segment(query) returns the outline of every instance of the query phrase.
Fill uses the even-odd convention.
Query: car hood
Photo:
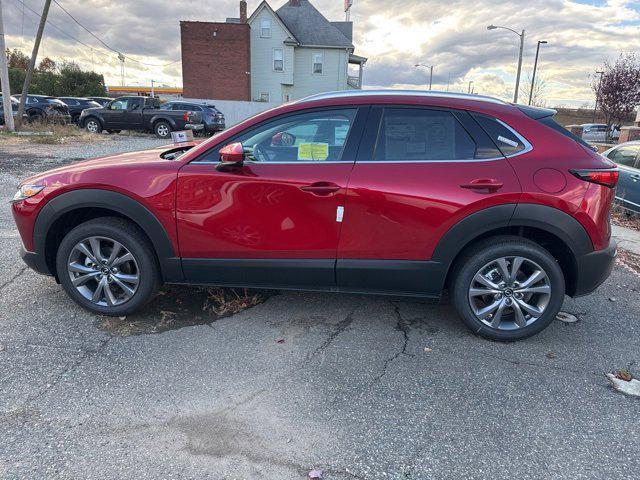
[[[78,162],[54,169],[35,175],[24,180],[21,184],[35,184],[53,187],[68,185],[90,184],[95,185],[104,184],[108,180],[113,179],[113,184],[119,183],[119,176],[135,176],[140,173],[150,170],[158,170],[158,173],[170,171],[177,171],[181,164],[174,161],[163,159],[160,154],[176,147],[176,145],[170,144],[147,150],[122,153]],[[178,146],[194,146],[201,142],[195,142],[182,143]]]

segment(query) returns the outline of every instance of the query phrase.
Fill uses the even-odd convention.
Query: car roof
[[[381,96],[390,97],[418,97],[440,99],[451,99],[468,100],[503,105],[509,105],[507,102],[493,97],[471,94],[436,91],[407,90],[381,89],[379,90],[365,90],[335,91],[320,93],[309,96],[292,103],[301,103],[319,100],[324,100],[344,98],[369,98],[374,99]]]

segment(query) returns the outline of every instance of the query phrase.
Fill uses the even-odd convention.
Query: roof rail
[[[325,92],[311,95],[298,100],[297,103],[327,99],[338,98],[360,97],[365,96],[416,96],[438,98],[446,98],[472,100],[497,104],[506,105],[509,103],[493,97],[471,94],[436,91],[406,90],[382,89],[380,90],[349,90]]]

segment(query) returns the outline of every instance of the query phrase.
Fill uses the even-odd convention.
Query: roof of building
[[[353,48],[352,41],[344,35],[349,29],[344,25],[338,27],[333,23],[328,21],[308,0],[299,0],[296,2],[288,2],[277,10],[276,13],[281,20],[291,32],[302,46],[319,46],[332,47]],[[343,24],[351,22],[335,22]]]

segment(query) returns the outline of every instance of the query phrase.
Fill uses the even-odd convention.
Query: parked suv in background
[[[54,276],[76,303],[96,313],[117,316],[130,314],[148,302],[162,282],[439,297],[446,288],[462,320],[474,333],[498,340],[514,340],[534,335],[553,321],[566,295],[588,295],[609,276],[617,248],[611,237],[609,218],[618,172],[614,165],[552,120],[553,110],[522,107],[480,96],[406,91],[355,91],[320,94],[264,112],[201,143],[120,155],[74,164],[32,177],[21,184],[11,207],[23,241],[22,257],[34,270]]]
[[[204,132],[208,134],[213,134],[225,129],[225,118],[223,114],[212,105],[202,103],[181,101],[171,101],[164,104],[160,107],[161,110],[186,111],[201,112],[204,125]]]
[[[19,103],[14,97],[11,97],[12,111],[12,115],[14,118],[14,122],[17,118],[17,115]],[[5,123],[4,110],[3,97],[0,92],[0,125],[4,125]],[[23,120],[26,121],[28,120],[28,117],[25,113],[23,116]]]
[[[77,123],[83,110],[89,108],[102,107],[99,103],[87,98],[75,97],[58,97],[58,99],[67,105],[71,116],[72,122]]]
[[[606,124],[582,124],[583,132],[582,136],[583,140],[590,142],[596,142],[603,143],[607,141],[607,136],[608,128]]]
[[[626,210],[640,214],[640,141],[627,142],[603,152],[603,155],[615,163],[620,167],[620,176],[616,191],[616,201]]]
[[[150,97],[130,96],[132,97],[120,97],[111,101],[103,107],[86,109],[82,111],[79,120],[79,125],[91,133],[99,133],[105,130],[109,132],[117,132],[125,130],[152,131],[160,138],[170,138],[172,131],[187,130],[202,131],[204,127],[201,112],[161,110],[159,99]]]
[[[30,121],[38,121],[67,124],[71,122],[71,117],[68,106],[61,101],[51,96],[28,94],[26,99],[25,112],[28,116]]]

